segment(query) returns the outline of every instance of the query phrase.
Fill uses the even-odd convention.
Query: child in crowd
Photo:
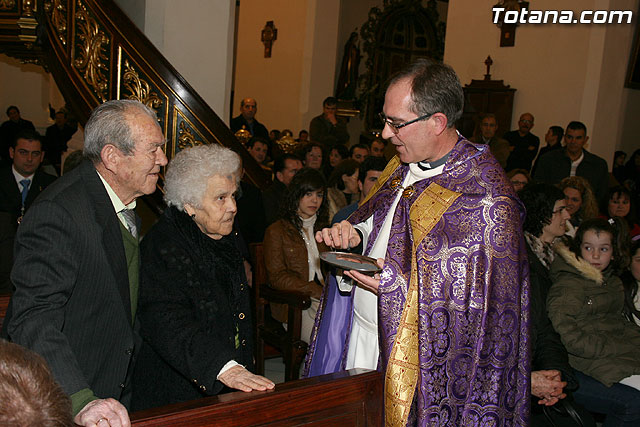
[[[591,410],[606,414],[610,425],[635,426],[640,425],[640,327],[623,317],[624,294],[622,282],[617,275],[621,267],[627,266],[628,258],[622,240],[618,236],[624,236],[626,225],[619,218],[608,220],[596,218],[584,221],[578,229],[570,249],[560,245],[551,267],[551,276],[553,283],[548,296],[548,309],[550,318],[569,354],[569,362],[576,371],[580,387],[574,395],[577,401]]]

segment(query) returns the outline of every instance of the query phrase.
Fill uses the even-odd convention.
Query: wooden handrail
[[[348,371],[279,384],[272,391],[244,393],[236,392],[139,412],[132,414],[132,425],[139,427],[146,426],[162,427],[167,426],[226,426],[285,425],[289,426],[304,425],[377,426],[382,425],[382,400],[383,378],[381,372],[355,369]]]
[[[33,1],[17,0],[12,9],[0,9],[0,30],[4,30],[5,37],[0,37],[0,52],[41,63],[51,72],[66,101],[71,105],[81,123],[85,123],[94,108],[108,99],[137,99],[154,109],[158,114],[160,124],[167,139],[166,153],[169,160],[180,150],[193,145],[217,143],[235,150],[241,155],[247,176],[252,183],[261,188],[267,185],[270,178],[232,134],[227,126],[112,0],[37,0],[35,8]],[[162,188],[165,169],[157,185]]]

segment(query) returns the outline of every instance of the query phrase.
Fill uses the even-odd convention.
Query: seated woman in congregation
[[[557,254],[551,266],[552,285],[547,300],[548,312],[554,328],[559,334],[569,354],[569,361],[574,370],[580,386],[574,394],[576,400],[591,411],[606,414],[605,426],[640,426],[640,327],[623,317],[624,294],[622,282],[617,275],[620,269],[628,260],[619,237],[626,227],[619,219],[609,221],[599,218],[583,221],[570,247],[557,245]]]
[[[133,410],[138,410],[215,395],[228,388],[246,391],[271,389],[275,385],[266,378],[251,373],[253,366],[253,346],[250,298],[242,260],[232,230],[236,209],[235,195],[238,187],[239,156],[226,148],[214,144],[186,149],[178,153],[168,166],[165,183],[165,200],[168,207],[140,244],[141,263],[138,316],[144,341],[134,372]]]
[[[636,206],[635,208],[631,192],[624,186],[617,186],[610,189],[609,190],[606,202],[602,207],[602,217],[606,219],[616,217],[623,218],[628,226],[631,237],[634,237],[640,235],[640,225],[638,225],[636,215]]]
[[[546,300],[551,284],[549,268],[555,256],[553,242],[565,235],[565,224],[570,216],[566,209],[565,196],[561,190],[550,184],[528,184],[518,194],[526,209],[527,213],[523,227],[530,269],[531,345],[531,395],[531,426],[563,426],[568,427],[595,426],[595,422],[590,414],[580,405],[573,401],[571,393],[579,387],[568,359],[567,351],[553,328],[547,314]],[[578,412],[582,425],[569,415],[572,409]],[[547,417],[551,417],[553,424],[549,423]]]
[[[315,242],[314,233],[328,225],[327,202],[325,195],[326,185],[322,175],[315,169],[303,168],[295,175],[290,184],[281,211],[281,218],[266,229],[264,243],[264,257],[270,285],[275,289],[296,291],[308,294],[311,298],[311,307],[305,310],[302,315],[301,339],[308,344],[324,283],[319,253],[329,250],[326,245]],[[271,303],[272,317],[283,323],[287,322],[287,306]]]
[[[507,173],[507,177],[508,177],[513,186],[515,191],[517,192],[523,189],[525,185],[531,182],[531,177],[529,173],[526,169],[513,169]]]
[[[565,177],[560,183],[559,187],[565,195],[568,213],[571,215],[570,221],[567,222],[567,235],[574,236],[577,229],[581,222],[598,216],[598,203],[591,187],[587,180],[579,176]]]

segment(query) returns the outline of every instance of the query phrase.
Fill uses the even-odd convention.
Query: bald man
[[[257,103],[255,99],[251,98],[245,98],[241,102],[240,109],[241,114],[231,120],[230,127],[232,132],[234,133],[243,128],[243,127],[250,132],[252,136],[265,138],[269,141],[269,134],[266,127],[255,119],[255,116],[257,112]]]

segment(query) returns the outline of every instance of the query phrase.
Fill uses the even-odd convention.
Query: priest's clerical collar
[[[446,154],[446,155],[439,159],[433,162],[429,162],[425,161],[417,162],[417,166],[423,171],[428,171],[426,170],[434,169],[444,164],[445,164],[448,159],[450,152]]]

